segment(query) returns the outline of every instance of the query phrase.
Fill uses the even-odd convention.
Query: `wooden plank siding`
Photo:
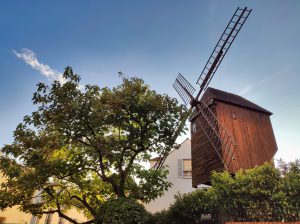
[[[222,128],[226,130],[227,135],[218,134],[222,136],[230,136],[237,145],[232,158],[231,154],[233,150],[228,150],[230,147],[225,148],[225,145],[219,145],[222,159],[221,160],[199,124],[196,131],[193,131],[193,124],[201,123],[201,117],[191,117],[192,169],[192,181],[193,187],[203,184],[209,184],[212,170],[223,171],[225,167],[222,161],[224,161],[228,169],[232,174],[236,173],[239,169],[245,169],[252,168],[272,159],[277,151],[277,146],[270,118],[271,112],[237,95],[211,88],[208,88],[200,100],[207,104],[216,116],[219,124]]]
[[[269,116],[263,113],[229,104],[222,102],[217,102],[216,109],[216,115],[221,126],[225,127],[227,132],[234,138],[237,144],[238,154],[237,158],[239,166],[238,169],[242,168],[245,169],[254,167],[272,159],[275,154],[277,150],[276,142],[271,123]],[[236,118],[234,119],[232,114],[235,114]],[[233,173],[238,170],[232,170]]]
[[[192,186],[196,188],[200,183],[205,184],[209,184],[211,179],[211,173],[213,170],[220,171],[224,170],[224,166],[220,158],[207,137],[199,124],[197,125],[196,131],[192,132],[191,143],[192,152],[191,150],[192,160]],[[191,125],[198,121],[195,120],[191,122]],[[201,118],[195,118],[200,120]]]

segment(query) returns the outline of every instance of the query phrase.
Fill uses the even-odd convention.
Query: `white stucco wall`
[[[173,184],[169,190],[165,192],[163,196],[154,200],[147,204],[145,204],[145,208],[149,211],[153,213],[168,208],[170,204],[174,201],[174,197],[178,192],[185,193],[193,191],[192,184],[192,180],[191,176],[189,177],[178,177],[178,159],[191,159],[191,143],[190,139],[186,139],[181,145],[179,149],[172,151],[166,159],[164,164],[168,166],[169,172],[168,177],[167,175],[167,180]]]

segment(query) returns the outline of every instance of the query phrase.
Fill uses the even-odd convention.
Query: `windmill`
[[[246,8],[237,8],[217,43],[202,71],[197,81],[200,86],[198,93],[194,96],[195,89],[180,73],[174,82],[173,86],[186,105],[190,104],[192,113],[189,119],[191,123],[192,157],[192,170],[193,186],[196,187],[200,184],[210,184],[210,175],[213,170],[220,171],[226,170],[233,174],[238,170],[242,168],[249,168],[258,165],[273,158],[274,154],[278,150],[269,117],[272,113],[239,96],[222,91],[210,88],[208,86],[227,52],[252,10]],[[255,124],[253,129],[261,129],[261,133],[266,139],[261,139],[261,137],[255,134],[241,137],[240,131],[248,131],[250,122]],[[240,120],[236,121],[236,113],[231,111],[239,111]],[[228,122],[229,115],[234,118]],[[266,126],[259,127],[260,123]],[[268,140],[269,143],[263,142]],[[236,129],[240,126],[240,130]],[[262,155],[261,152],[266,152]]]

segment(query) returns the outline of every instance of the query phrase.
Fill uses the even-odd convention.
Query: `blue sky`
[[[77,0],[31,1],[17,1],[12,0],[0,2],[0,79],[0,146],[12,141],[13,131],[24,115],[31,113],[34,109],[31,100],[37,82],[48,82],[58,78],[66,66],[72,66],[75,72],[81,75],[83,84],[88,83],[111,87],[121,82],[117,73],[121,71],[128,75],[141,77],[155,90],[179,98],[171,86],[179,71],[194,85],[218,39],[237,6],[253,8],[252,12],[219,68],[210,86],[234,93],[239,94],[274,113],[271,118],[279,149],[275,157],[290,161],[300,157],[300,73],[300,2],[275,0],[269,1],[252,0],[248,1],[182,1],[178,0],[126,1],[81,1]]]

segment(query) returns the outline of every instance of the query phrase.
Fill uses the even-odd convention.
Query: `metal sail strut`
[[[186,105],[190,103],[194,98],[193,95],[195,91],[194,87],[179,73],[174,83],[173,84],[174,89],[175,89]]]
[[[231,45],[237,35],[253,9],[248,10],[246,6],[244,9],[237,8],[237,9],[231,19],[226,28],[221,36],[210,57],[200,75],[196,83],[200,85],[200,89],[195,99],[197,100],[203,91],[205,91],[214,75],[219,66]]]

